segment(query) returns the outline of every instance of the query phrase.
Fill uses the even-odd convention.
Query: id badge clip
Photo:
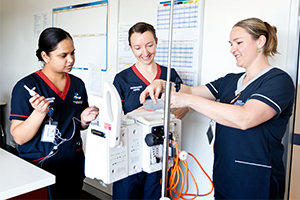
[[[52,121],[54,120],[50,117],[53,115],[53,108],[49,108],[48,114],[49,118],[50,119],[46,121],[43,130],[41,140],[43,142],[48,142],[53,143],[55,139],[56,131],[58,123],[59,122]]]

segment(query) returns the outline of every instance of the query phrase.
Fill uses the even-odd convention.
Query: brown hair
[[[155,41],[156,39],[156,35],[155,30],[153,26],[144,22],[139,22],[137,23],[130,28],[128,32],[128,39],[130,47],[131,45],[130,39],[133,33],[141,33],[141,34],[147,31],[149,31],[153,34]]]
[[[274,55],[279,53],[277,50],[277,46],[278,42],[277,37],[277,29],[275,26],[271,26],[269,23],[265,22],[260,19],[256,18],[249,18],[240,21],[233,26],[234,27],[240,27],[244,29],[250,34],[254,41],[255,40],[256,40],[262,35],[266,37],[266,43],[264,47],[264,54],[267,56],[274,56]]]

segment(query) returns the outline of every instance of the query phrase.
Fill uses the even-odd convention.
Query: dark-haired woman
[[[41,33],[36,54],[38,60],[45,64],[43,68],[23,78],[17,82],[12,91],[10,121],[11,119],[11,133],[18,146],[19,156],[28,161],[41,167],[56,176],[56,183],[49,188],[49,199],[79,199],[84,177],[84,156],[82,146],[82,140],[80,134],[80,130],[86,129],[91,121],[95,119],[98,114],[98,109],[94,107],[88,107],[87,96],[85,86],[82,80],[68,73],[71,71],[75,61],[75,50],[72,38],[69,33],[59,28],[47,28]]]

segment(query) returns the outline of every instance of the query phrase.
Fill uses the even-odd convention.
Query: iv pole
[[[173,24],[174,1],[175,0],[171,0],[170,7],[170,15],[169,32],[169,36],[168,57],[167,79],[165,89],[165,93],[164,114],[164,131],[163,152],[163,159],[162,165],[163,163],[162,170],[162,187],[161,196],[160,200],[170,200],[167,196],[167,184],[168,176],[167,172],[168,164],[168,158],[169,138],[169,129],[170,109],[170,103],[171,85],[170,81],[171,71],[171,58],[172,44]]]

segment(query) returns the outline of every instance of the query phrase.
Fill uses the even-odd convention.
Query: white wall
[[[250,17],[258,17],[278,27],[278,32],[279,44],[278,49],[281,54],[270,60],[272,64],[287,70],[295,79],[296,73],[296,68],[293,64],[297,58],[289,55],[295,55],[297,48],[291,39],[298,38],[297,31],[297,24],[291,24],[295,17],[290,13],[294,13],[298,17],[298,7],[292,6],[296,2],[300,0],[225,0],[205,0],[204,5],[203,41],[201,59],[199,69],[199,84],[204,84],[228,73],[241,71],[236,65],[235,60],[229,51],[231,46],[228,43],[230,31],[233,25],[240,20]],[[16,0],[0,0],[1,21],[0,38],[1,54],[0,67],[0,98],[8,103],[6,115],[6,133],[9,133],[9,105],[11,89],[18,80],[28,74],[40,68],[36,58],[35,53],[37,46],[37,39],[33,35],[33,15],[42,12],[50,12],[53,8],[77,4],[87,2],[83,0],[28,0],[24,1]],[[108,61],[108,71],[106,76],[101,76],[106,80],[111,80],[117,69],[117,45],[118,18],[120,23],[133,23],[137,21],[144,21],[155,24],[156,10],[156,6],[157,0],[111,0],[110,3],[110,14]],[[212,176],[212,170],[213,156],[212,145],[208,145],[206,134],[209,120],[205,117],[192,111],[184,120],[183,125],[183,149],[194,154],[200,162],[209,175]],[[200,193],[206,193],[210,188],[209,183],[195,163],[190,159],[190,168],[198,181]],[[212,195],[199,199],[214,199]],[[191,188],[190,192],[194,194],[195,190]]]

